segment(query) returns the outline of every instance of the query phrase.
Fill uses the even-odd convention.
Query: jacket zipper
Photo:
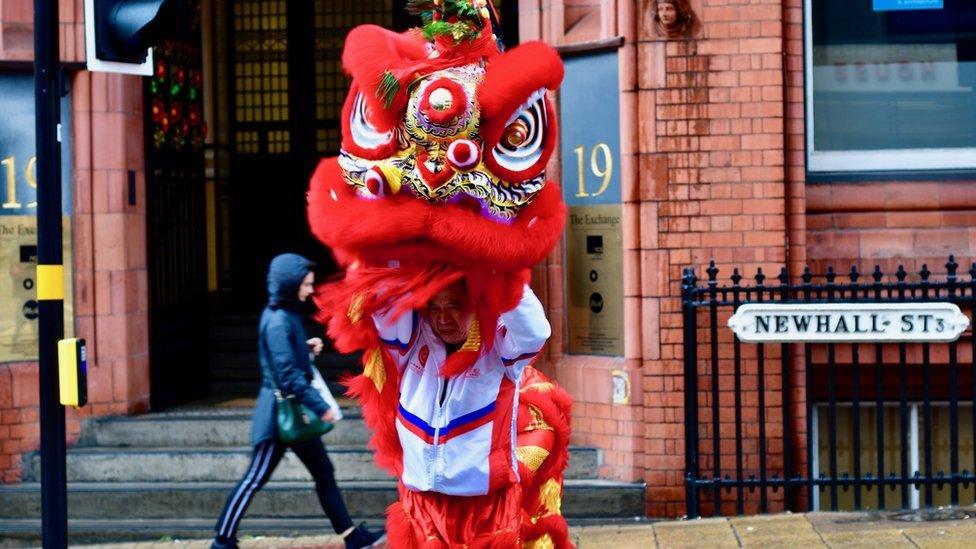
[[[444,405],[449,387],[449,380],[441,378],[438,385],[438,400],[435,406],[435,421],[438,426],[435,429],[433,444],[435,447],[438,446],[441,427],[440,426],[443,413]]]
[[[435,404],[435,420],[436,424],[432,449],[434,454],[432,476],[430,480],[432,488],[437,489],[438,485],[437,479],[439,475],[439,470],[440,460],[438,456],[440,447],[439,442],[444,406],[449,388],[449,380],[440,377],[438,385],[438,400]]]

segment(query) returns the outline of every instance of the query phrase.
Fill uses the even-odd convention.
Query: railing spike
[[[908,274],[903,265],[900,264],[897,269],[896,273],[896,277],[899,283],[903,283],[905,280]]]
[[[856,283],[860,277],[860,273],[859,273],[856,265],[852,265],[850,270],[849,277],[852,283]]]
[[[920,277],[923,282],[927,282],[932,272],[928,269],[927,264],[923,264],[922,267],[921,271],[919,273]]]
[[[717,283],[717,274],[719,273],[719,269],[717,268],[714,260],[710,260],[709,267],[705,270],[708,276],[709,284],[713,285]]]
[[[950,254],[949,259],[945,266],[947,270],[947,278],[953,281],[956,279],[957,270],[959,265],[955,260],[954,255]]]
[[[738,268],[734,268],[731,277],[734,286],[739,286],[740,283],[743,277],[740,273]]]
[[[882,281],[883,275],[880,265],[875,265],[872,275],[873,278],[876,283],[880,283]]]

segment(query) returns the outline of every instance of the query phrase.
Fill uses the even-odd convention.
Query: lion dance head
[[[322,160],[311,181],[309,193],[309,222],[315,236],[331,248],[347,271],[345,280],[326,287],[318,301],[341,350],[355,350],[367,344],[347,335],[356,331],[349,319],[396,302],[405,310],[422,305],[436,291],[464,277],[480,324],[497,321],[497,315],[516,303],[529,269],[547,256],[561,235],[566,212],[558,186],[546,180],[545,169],[557,141],[557,117],[547,92],[558,88],[564,72],[557,52],[541,42],[529,42],[503,53],[492,28],[491,5],[483,0],[415,0],[410,3],[425,19],[424,29],[397,33],[369,24],[352,29],[346,40],[341,61],[353,81],[342,111],[340,155]],[[349,316],[349,304],[359,312]]]

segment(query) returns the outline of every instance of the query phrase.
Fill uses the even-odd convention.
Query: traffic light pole
[[[65,408],[60,404],[58,378],[57,343],[64,335],[64,283],[62,237],[62,204],[60,138],[60,102],[59,25],[58,0],[34,0],[34,69],[37,172],[37,287],[39,306],[39,379],[40,401],[42,522],[43,548],[48,549],[67,547],[66,447],[65,432]]]

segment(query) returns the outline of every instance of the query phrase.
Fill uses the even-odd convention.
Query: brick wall
[[[637,59],[635,5],[629,0],[587,0],[556,2],[537,0],[519,2],[520,36],[521,41],[543,40],[557,47],[597,41],[623,36],[626,44],[618,51],[620,58],[620,86],[621,132],[620,168],[623,202],[625,325],[625,356],[620,358],[566,355],[564,336],[564,308],[565,262],[564,247],[557,248],[545,264],[535,270],[535,283],[546,303],[553,332],[546,361],[541,368],[556,379],[574,398],[572,444],[600,447],[603,451],[604,461],[600,474],[607,478],[631,481],[643,479],[643,425],[642,393],[639,389],[642,351],[640,264],[640,238],[643,225],[638,197]],[[616,369],[626,371],[631,378],[632,396],[630,405],[612,405],[611,371]],[[547,173],[550,180],[561,181],[559,152],[557,148]]]
[[[79,71],[71,78],[73,207],[72,221],[75,334],[86,339],[89,346],[89,405],[79,410],[67,410],[67,429],[70,443],[77,438],[82,417],[143,412],[149,406],[148,333],[145,242],[145,215],[142,83],[138,77],[97,74]],[[38,374],[36,362],[0,364],[0,482],[15,482],[21,478],[21,455],[39,447]],[[0,61],[31,61],[33,49],[31,0],[3,1],[0,10]],[[84,60],[83,1],[61,1],[61,49],[64,62]],[[135,205],[129,205],[127,170],[137,173]]]
[[[640,187],[644,350],[643,368],[645,457],[649,515],[674,517],[684,513],[683,469],[685,460],[680,276],[683,267],[694,266],[700,275],[711,258],[727,276],[732,265],[751,273],[760,268],[775,275],[788,258],[788,200],[804,189],[788,185],[785,164],[786,140],[784,90],[784,7],[780,0],[753,1],[747,4],[718,0],[691,2],[702,24],[692,38],[664,40],[655,33],[653,18],[654,0],[640,3],[639,50]],[[768,415],[767,447],[772,455],[771,467],[782,448],[782,418]],[[744,396],[743,418],[756,418],[758,401],[754,391]],[[778,371],[767,371],[768,404],[774,404]],[[722,428],[731,426],[730,403],[723,402]],[[701,359],[700,376],[710,374],[711,361]],[[731,391],[731,376],[723,376],[720,391]],[[757,373],[746,361],[744,384]],[[747,456],[747,475],[755,471],[754,456]],[[746,440],[754,455],[758,447],[755,440]],[[709,442],[703,437],[702,450],[707,452]],[[707,341],[708,333],[699,333],[699,341]],[[648,220],[657,220],[656,227],[648,227]],[[720,330],[724,343],[729,336]]]

